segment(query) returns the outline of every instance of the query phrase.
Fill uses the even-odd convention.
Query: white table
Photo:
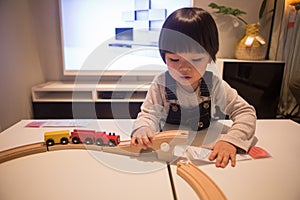
[[[32,155],[13,160],[0,164],[0,200],[23,199],[140,199],[173,199],[171,186],[166,163],[155,161],[152,157],[140,159],[102,152],[78,150],[63,150]],[[228,167],[224,169],[215,168],[214,164],[196,163],[198,167],[214,180],[229,199],[263,199],[283,199],[296,200],[300,199],[300,175],[299,171],[300,159],[298,155],[300,151],[300,125],[290,120],[258,120],[256,135],[258,139],[256,146],[260,146],[269,152],[273,157],[255,160],[238,161],[236,168]],[[30,120],[23,120],[0,134],[0,151],[27,144],[43,141],[43,132],[48,131],[61,130],[66,128],[23,128]],[[132,120],[94,120],[88,125],[88,129],[103,130],[114,132],[121,135],[121,140],[129,139],[129,136]],[[199,199],[188,183],[176,174],[176,166],[171,165],[171,171],[174,181],[177,199]],[[229,126],[231,121],[225,121]]]
[[[294,200],[300,200],[300,125],[290,120],[258,120],[257,125],[256,136],[258,139],[256,146],[261,147],[269,152],[272,157],[253,160],[238,161],[235,168],[229,167],[222,169],[214,167],[214,164],[198,164],[198,167],[214,180],[224,193],[229,200],[279,200],[283,199]],[[179,199],[198,199],[197,195],[187,183],[180,177],[176,173],[176,166],[171,166],[172,173],[174,181],[178,200]]]
[[[172,191],[167,168],[165,162],[141,161],[133,157],[119,155],[95,151],[83,150],[63,150],[59,151],[47,152],[24,157],[13,160],[0,164],[0,200],[16,200],[25,199],[35,200],[70,199],[75,200],[90,199],[147,199],[151,200],[156,199],[173,199]],[[25,128],[23,127],[31,121],[23,120],[0,134],[0,151],[19,146],[43,141],[43,135],[45,131],[51,131],[69,129],[74,129],[62,127],[52,128]],[[101,121],[93,121],[88,125],[88,129],[112,131],[120,134],[122,140],[129,139],[127,128],[131,127],[132,120],[103,120]]]

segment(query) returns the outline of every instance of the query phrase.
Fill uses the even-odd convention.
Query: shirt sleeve
[[[133,125],[132,132],[143,126],[148,126],[153,130],[156,132],[160,131],[160,122],[164,119],[166,118],[167,114],[164,107],[165,102],[164,101],[164,95],[163,90],[164,86],[160,82],[157,77],[151,85],[147,93],[145,100],[142,105],[141,107],[141,111],[138,115]]]
[[[253,106],[246,102],[242,97],[238,95],[237,91],[229,86],[229,84],[222,80],[215,78],[213,86],[213,94],[216,95],[212,98],[215,100],[215,104],[218,105],[223,113],[229,116],[229,117],[233,122],[232,126],[229,129],[226,134],[221,135],[220,139],[228,142],[242,149],[247,152],[251,145],[254,137],[256,125],[256,112]]]

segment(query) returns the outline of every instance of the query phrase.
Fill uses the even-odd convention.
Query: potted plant
[[[260,21],[264,13],[266,6],[267,0],[263,0],[259,11],[259,21],[256,23],[250,24],[242,18],[242,15],[248,14],[244,11],[236,8],[227,7],[222,5],[220,6],[215,3],[210,3],[209,6],[210,7],[217,10],[216,13],[219,13],[227,15],[231,15],[235,17],[240,21],[246,25],[245,35],[238,42],[236,46],[235,52],[235,56],[237,59],[256,60],[261,60],[265,59],[266,55],[267,47],[265,39],[260,35]]]

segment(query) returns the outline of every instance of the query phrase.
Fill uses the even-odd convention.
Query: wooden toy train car
[[[83,130],[78,129],[74,129],[70,135],[70,131],[68,130],[59,131],[47,132],[44,133],[44,141],[47,146],[51,146],[55,144],[67,144],[71,141],[73,144],[77,144],[82,143],[89,145],[91,144],[95,144],[99,146],[103,146],[107,145],[110,146],[115,146],[119,144],[120,142],[120,136],[113,133],[106,134],[106,132],[105,131]]]
[[[105,131],[101,131],[85,130],[80,130],[76,129],[71,132],[71,139],[74,144],[82,143],[89,144],[95,144],[99,146],[107,145],[110,146],[115,146],[119,144],[120,142],[120,137],[119,135],[115,135],[115,133],[110,134],[112,133],[106,134],[106,132]]]
[[[44,135],[44,141],[47,146],[53,146],[55,144],[68,144],[70,140],[69,131],[70,130],[63,130],[61,131],[45,132]]]

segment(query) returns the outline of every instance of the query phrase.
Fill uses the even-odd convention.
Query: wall
[[[58,0],[0,0],[0,77],[0,91],[1,99],[0,110],[1,114],[0,119],[0,131],[5,129],[20,120],[26,118],[32,118],[31,99],[31,86],[47,81],[66,80],[71,80],[73,77],[64,77],[62,71],[59,18],[58,4]],[[240,26],[234,29],[231,16],[223,16],[212,14],[216,21],[220,31],[220,48],[219,57],[232,57],[235,43],[243,34],[244,27]],[[259,6],[262,0],[249,1],[245,0],[231,0],[230,5],[247,11],[245,18],[250,23],[256,23],[257,19]],[[202,0],[194,0],[196,6],[209,10],[207,6],[209,2]],[[229,2],[226,0],[216,0],[212,2],[228,6]]]
[[[28,2],[25,0],[1,0],[0,3],[0,45],[0,97],[1,101],[0,108],[0,132],[21,119],[27,118],[31,118],[32,113],[31,108],[31,87],[34,85],[45,81],[37,47],[36,34],[32,22],[32,17]]]

